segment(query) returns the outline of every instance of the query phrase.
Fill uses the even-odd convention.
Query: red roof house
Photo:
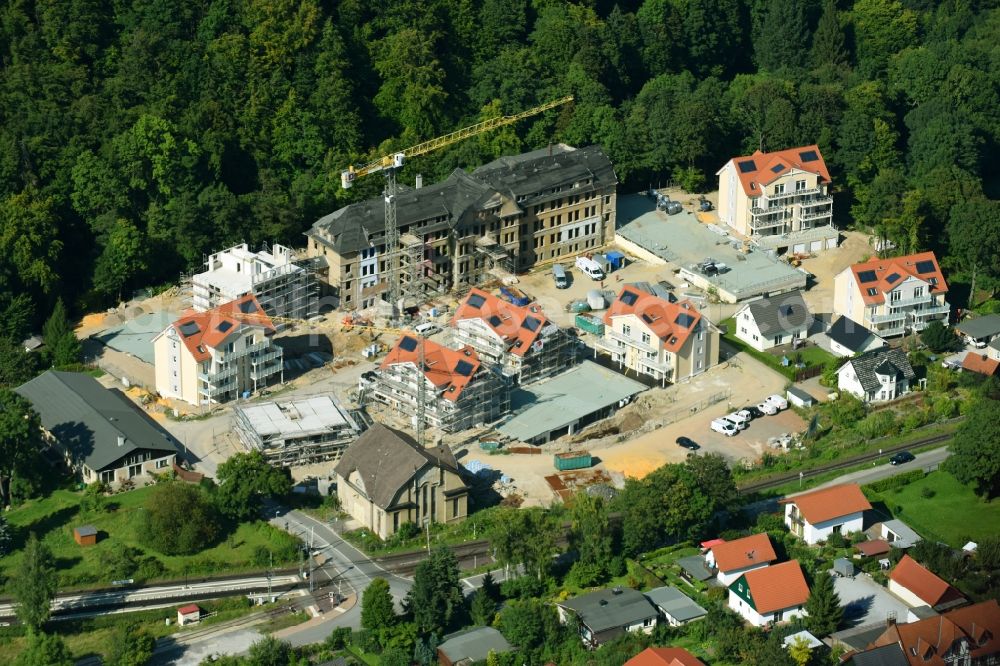
[[[950,608],[965,603],[965,598],[959,591],[921,565],[908,555],[904,555],[890,574],[888,589],[912,606],[927,605],[935,609]]]
[[[651,647],[644,650],[626,662],[624,666],[705,666],[704,662],[695,657],[683,648],[669,647]]]

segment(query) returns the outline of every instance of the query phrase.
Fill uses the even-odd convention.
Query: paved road
[[[838,484],[851,482],[863,485],[912,470],[934,468],[945,460],[951,454],[946,446],[915,454],[915,460],[904,464],[895,466],[888,464],[888,454],[878,463],[874,464],[871,469],[860,470],[843,475],[832,481],[817,486],[817,488],[823,488]]]

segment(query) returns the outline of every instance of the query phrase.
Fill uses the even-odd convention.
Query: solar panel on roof
[[[217,330],[224,333],[231,329],[234,323],[228,320],[224,320],[217,325]]]
[[[799,154],[800,160],[804,163],[813,161],[817,161],[819,158],[817,152],[813,150],[800,152]]]
[[[866,270],[858,273],[858,278],[860,283],[864,284],[877,281],[876,271],[872,270]]]
[[[898,281],[900,277],[898,273],[893,273],[886,277],[886,281],[890,284],[894,284],[897,280]]]
[[[923,274],[935,272],[936,270],[934,262],[930,260],[924,260],[916,263],[915,267],[918,274]]]
[[[473,294],[468,297],[467,303],[470,306],[478,309],[484,304],[486,299],[480,294]]]
[[[675,319],[675,323],[685,328],[688,328],[693,325],[695,319],[692,315],[685,313],[679,313]]]
[[[189,337],[198,333],[200,329],[199,328],[196,322],[191,321],[185,323],[180,326],[180,332],[183,337]]]
[[[781,164],[776,164],[771,168],[772,172],[776,173],[780,173],[783,169],[784,170],[785,166]]]
[[[757,168],[754,160],[746,160],[737,164],[739,168],[741,173],[750,173],[756,171]]]
[[[399,343],[399,347],[403,350],[409,352],[415,351],[417,347],[418,343],[416,339],[408,336],[404,336]]]
[[[522,324],[522,327],[534,333],[539,328],[541,324],[540,320],[534,317],[529,315],[525,319]]]
[[[500,317],[496,315],[493,315],[488,318],[488,321],[492,327],[498,327],[501,325],[502,321]]]
[[[462,376],[470,376],[473,370],[474,366],[470,363],[461,359],[456,365],[455,372]]]
[[[256,313],[258,310],[256,303],[252,300],[247,300],[240,303],[239,306],[240,311],[246,314]]]
[[[638,298],[637,294],[633,292],[625,290],[622,293],[619,300],[627,305],[631,306],[635,304]]]

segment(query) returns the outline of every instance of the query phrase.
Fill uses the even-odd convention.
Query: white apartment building
[[[810,145],[767,153],[757,151],[749,156],[731,158],[717,173],[719,180],[719,197],[718,212],[720,220],[744,236],[750,238],[766,249],[797,253],[814,252],[837,247],[839,235],[832,222],[832,198],[829,191],[831,179],[818,145]]]
[[[282,348],[273,343],[270,336],[275,330],[269,318],[253,295],[248,295],[208,311],[191,313],[175,321],[153,339],[157,393],[164,397],[179,399],[194,405],[214,404],[234,399],[246,392],[253,392],[283,378]]]
[[[719,331],[689,300],[673,303],[646,292],[634,285],[626,285],[604,315],[604,336],[598,342],[598,348],[610,354],[613,361],[620,365],[660,380],[674,382],[699,374],[719,361]]]
[[[892,337],[923,330],[930,321],[939,320],[947,327],[950,306],[946,300],[948,288],[934,253],[926,252],[904,256],[883,259],[877,258],[850,266],[835,277],[834,288],[834,312],[861,324],[880,337]]]
[[[563,330],[549,320],[537,303],[517,306],[474,287],[459,305],[451,322],[453,343],[459,347],[469,346],[476,350],[481,360],[499,367],[504,375],[513,378],[520,384],[530,383],[562,372],[575,362],[575,341]]]
[[[197,312],[207,311],[250,294],[254,295],[265,312],[272,317],[279,318],[305,319],[315,314],[317,288],[314,277],[309,271],[294,263],[293,250],[277,243],[270,248],[252,253],[244,243],[210,255],[206,263],[207,270],[192,277],[193,307]]]

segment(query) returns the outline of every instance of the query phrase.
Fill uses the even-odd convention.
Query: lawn
[[[996,534],[1000,528],[1000,501],[986,502],[976,496],[972,490],[958,482],[951,474],[943,471],[936,471],[899,489],[883,492],[880,496],[890,511],[926,538],[944,541],[951,546],[960,547],[969,541],[977,541]]]
[[[722,337],[725,341],[738,350],[744,352],[769,366],[793,381],[797,372],[801,369],[792,364],[786,366],[782,365],[782,354],[775,354],[757,351],[735,336],[736,325],[734,319],[730,318],[719,324],[728,332]],[[810,345],[786,354],[790,361],[794,362],[796,357],[800,357],[801,363],[807,368],[818,366],[823,366],[836,359],[832,354],[815,345]]]
[[[235,572],[261,569],[254,561],[255,552],[262,548],[273,550],[275,567],[282,563],[279,554],[285,554],[287,563],[292,563],[296,554],[295,538],[263,522],[240,523],[210,548],[191,556],[165,556],[146,549],[138,541],[138,518],[153,487],[147,487],[107,497],[108,510],[95,515],[80,515],[80,500],[83,493],[62,489],[54,490],[48,497],[30,501],[8,512],[6,517],[15,530],[18,546],[33,532],[50,547],[56,559],[60,589],[110,584],[111,580],[105,571],[108,554],[120,543],[135,548],[157,559],[162,566],[146,568],[153,575],[141,576],[151,581],[195,577],[221,572]],[[95,546],[83,548],[76,544],[72,535],[73,527],[91,524],[98,529],[99,541]],[[21,554],[16,552],[0,559],[0,578],[7,579],[16,568]]]

